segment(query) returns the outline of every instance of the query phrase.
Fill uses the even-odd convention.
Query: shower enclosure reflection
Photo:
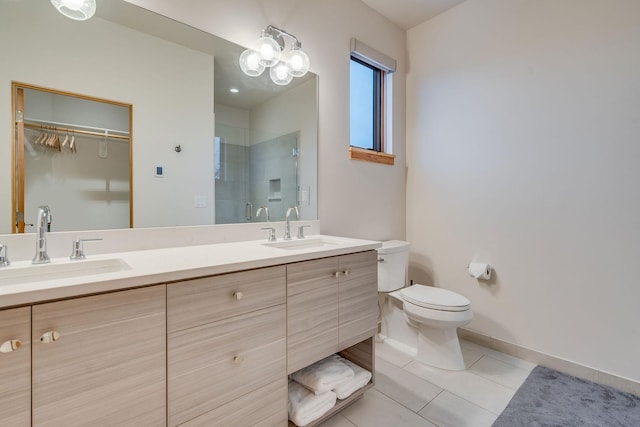
[[[227,125],[221,124],[217,126],[215,142],[215,192],[216,214],[215,223],[220,224],[265,221],[264,215],[257,219],[256,213],[260,206],[268,208],[270,220],[282,222],[287,207],[299,204],[298,195],[297,167],[298,143],[298,133],[284,135],[252,145],[248,144],[248,130]]]
[[[233,104],[232,100],[224,99],[215,105],[215,147],[214,151],[215,199],[215,224],[266,221],[266,214],[256,218],[256,213],[260,206],[267,207],[271,221],[283,221],[286,208],[297,204],[303,219],[317,219],[317,198],[315,192],[317,185],[317,78],[313,76],[297,86],[287,88],[267,100],[252,104]],[[224,85],[216,83],[217,88]]]

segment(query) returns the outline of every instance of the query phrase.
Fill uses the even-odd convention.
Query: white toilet
[[[378,289],[381,302],[381,315],[382,319],[381,336],[385,343],[413,356],[419,362],[447,370],[464,370],[465,366],[457,334],[457,328],[468,324],[473,318],[469,300],[463,296],[449,290],[416,284],[405,288],[405,279],[408,260],[409,242],[393,240],[384,242],[382,247],[378,249]]]

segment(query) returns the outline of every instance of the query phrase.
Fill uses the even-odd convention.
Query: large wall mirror
[[[317,220],[317,77],[311,73],[287,86],[275,86],[266,75],[256,78],[243,75],[236,61],[243,47],[120,0],[100,1],[96,16],[89,21],[76,22],[63,17],[47,2],[39,0],[0,0],[0,54],[4,59],[0,68],[0,118],[0,162],[0,221],[0,233],[15,233],[17,220],[15,175],[17,127],[15,107],[10,101],[16,94],[16,82],[64,94],[77,94],[97,102],[104,100],[131,107],[130,129],[111,128],[112,123],[99,121],[93,127],[123,130],[122,139],[93,136],[90,162],[68,153],[58,169],[81,168],[93,170],[87,187],[95,187],[90,193],[93,201],[122,212],[131,211],[116,222],[97,225],[89,219],[97,214],[80,208],[80,218],[64,220],[66,209],[53,210],[53,231],[111,228],[195,225],[264,221],[265,215],[255,216],[260,205],[269,208],[270,220],[281,220],[288,206],[299,204],[302,218]],[[67,203],[55,200],[37,200],[55,196],[50,191],[42,192],[25,206],[24,221],[28,225],[35,214],[28,205]],[[106,167],[105,146],[111,159],[121,158],[122,163],[113,177],[97,172],[97,168]],[[64,117],[41,119],[59,123],[85,124],[85,117]],[[32,127],[23,131],[31,144],[48,130]],[[38,179],[43,180],[42,168],[34,167]],[[56,133],[62,142],[67,135],[65,129]],[[130,149],[130,156],[118,155],[118,149],[124,152]],[[31,185],[25,169],[25,186]],[[33,145],[34,151],[47,148]],[[97,215],[108,215],[103,208]],[[38,92],[26,94],[38,98]],[[130,170],[130,182],[124,180]]]

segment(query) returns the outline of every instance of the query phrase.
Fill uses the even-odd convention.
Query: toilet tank
[[[378,292],[390,292],[404,287],[406,282],[406,273],[408,262],[408,255],[410,243],[405,241],[394,240],[382,242],[382,247],[377,249],[378,253]]]

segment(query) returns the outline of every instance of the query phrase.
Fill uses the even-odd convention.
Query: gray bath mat
[[[545,367],[537,366],[516,393],[506,408],[494,423],[492,427],[540,427],[544,426],[563,427],[640,427],[640,398],[632,394],[622,392],[610,387],[583,380]]]

